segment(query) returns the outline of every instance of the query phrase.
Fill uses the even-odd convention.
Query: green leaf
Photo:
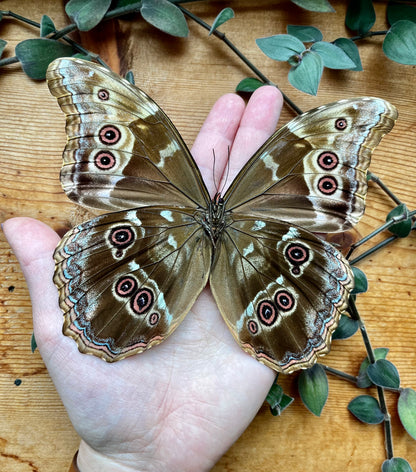
[[[396,389],[400,387],[400,378],[397,369],[394,364],[389,361],[385,359],[379,359],[374,363],[369,365],[367,370],[367,374],[372,383],[379,386],[386,388],[394,388]]]
[[[48,65],[55,59],[59,57],[71,56],[74,52],[71,46],[62,43],[57,41],[45,38],[26,39],[15,46],[15,53],[21,63],[23,70],[30,78],[39,80],[44,79]]]
[[[354,294],[363,293],[367,291],[368,289],[368,283],[367,278],[364,272],[356,267],[352,266],[351,268],[354,276],[354,287],[351,293]]]
[[[343,50],[337,46],[328,42],[320,41],[313,44],[310,49],[320,55],[323,61],[323,65],[328,68],[335,69],[350,69],[355,67],[355,64]]]
[[[187,22],[182,12],[178,7],[166,0],[144,0],[140,10],[143,18],[149,23],[164,32],[173,36],[180,37],[187,37],[189,33]]]
[[[237,86],[236,89],[237,92],[252,92],[258,88],[259,88],[264,85],[264,83],[258,79],[254,78],[246,78],[242,80],[241,80]]]
[[[383,50],[388,58],[396,62],[407,65],[416,65],[416,24],[411,21],[402,20],[393,24],[389,31],[387,33],[383,43]]]
[[[111,0],[70,0],[66,5],[65,10],[67,14],[74,22],[80,31],[88,31],[98,25],[108,10],[111,4]]]
[[[403,426],[411,437],[416,440],[416,391],[410,388],[406,388],[401,391],[398,402],[398,411],[401,422]]]
[[[392,25],[398,21],[403,20],[408,20],[416,23],[416,8],[410,5],[405,4],[397,3],[393,1],[390,1],[387,6],[387,18],[390,25]]]
[[[35,338],[34,333],[32,333],[31,340],[31,352],[34,353],[34,352],[37,348],[37,343]]]
[[[405,459],[398,457],[393,457],[395,458],[388,459],[383,462],[382,467],[382,472],[412,472],[412,469],[410,465]]]
[[[56,32],[56,29],[54,24],[52,20],[49,16],[45,15],[43,15],[41,19],[40,28],[40,37],[44,37],[52,33]]]
[[[358,419],[363,422],[369,424],[379,424],[384,420],[384,416],[379,406],[378,401],[374,397],[367,395],[362,395],[355,398],[350,402],[348,406],[348,410]]]
[[[134,85],[135,85],[135,81],[134,76],[132,71],[131,70],[126,73],[125,78],[128,82]]]
[[[143,2],[136,0],[116,0],[118,1],[113,1],[111,10],[113,10],[125,7],[129,7],[132,5],[137,4],[137,11],[139,11]]]
[[[342,313],[338,326],[334,332],[332,336],[332,340],[339,339],[346,339],[350,337],[355,334],[358,329],[358,321],[352,319],[348,316]]]
[[[6,46],[7,45],[7,41],[6,41],[2,39],[0,39],[0,57],[1,57]]]
[[[389,227],[389,231],[394,234],[400,237],[406,237],[410,234],[412,227],[412,219],[408,216],[409,214],[408,210],[405,204],[400,204],[391,211],[387,216],[386,220],[387,222],[397,217],[403,216],[407,218]]]
[[[339,38],[334,41],[334,44],[343,50],[354,63],[355,67],[350,69],[353,71],[361,71],[363,70],[358,48],[355,43],[355,42],[348,38]]]
[[[322,75],[323,67],[323,61],[319,54],[312,51],[307,51],[302,55],[300,63],[297,65],[292,67],[288,75],[289,82],[296,88],[311,95],[316,95],[318,90],[320,80]]]
[[[333,12],[335,11],[331,5],[327,0],[291,0],[293,3],[305,9],[310,11],[321,12]]]
[[[363,361],[360,367],[358,376],[357,381],[357,386],[360,388],[367,388],[373,384],[367,374],[367,370],[370,364],[371,364],[367,356]],[[389,351],[389,348],[375,348],[374,351],[374,356],[376,360],[381,359],[385,359]]]
[[[298,387],[299,393],[304,404],[311,412],[317,416],[321,416],[320,415],[328,397],[328,380],[325,372],[322,366],[316,363],[314,366],[301,372],[298,378]]]
[[[298,39],[303,42],[315,42],[320,41],[324,38],[321,32],[318,28],[311,26],[307,26],[287,25],[287,33],[292,36],[296,37]]]
[[[209,35],[211,35],[213,31],[230,19],[234,18],[235,15],[233,10],[231,8],[227,7],[227,8],[223,9],[217,16],[214,21],[209,32]]]
[[[287,61],[293,56],[301,53],[305,50],[305,46],[300,40],[293,36],[286,34],[280,34],[272,36],[256,39],[256,44],[262,51],[265,54],[271,59],[279,61]]]
[[[283,390],[281,386],[277,384],[273,384],[265,400],[269,403],[270,409],[273,415],[276,416],[280,415],[284,409],[288,407],[293,401],[293,398],[283,393]]]
[[[345,23],[348,28],[361,34],[367,33],[371,29],[375,22],[376,16],[372,0],[350,0],[347,10],[345,21]]]

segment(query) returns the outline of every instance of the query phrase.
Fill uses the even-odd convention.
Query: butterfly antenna
[[[215,170],[216,162],[215,149],[212,149],[213,155],[213,163],[212,170],[213,176],[213,181],[215,188],[215,193],[218,194],[218,187],[215,175]]]
[[[226,170],[225,179],[224,179],[222,188],[220,193],[222,194],[223,191],[228,181],[229,174],[230,168],[230,146],[228,146],[227,149],[228,149],[227,154],[227,159]]]

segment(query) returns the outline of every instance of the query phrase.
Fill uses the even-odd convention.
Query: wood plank
[[[255,44],[255,38],[286,32],[286,24],[312,24],[320,27],[326,40],[349,35],[344,26],[345,2],[332,1],[337,13],[321,14],[302,11],[288,1],[245,0],[240,2],[197,2],[188,8],[210,23],[222,7],[233,6],[237,17],[222,27],[227,36],[269,77],[281,87],[304,110],[335,100],[361,95],[381,96],[398,106],[400,117],[392,133],[385,138],[374,154],[372,169],[411,209],[416,206],[415,75],[415,69],[390,62],[381,52],[382,38],[367,39],[360,44],[364,72],[325,71],[317,98],[306,96],[290,87],[287,80],[288,65],[270,60],[262,55]],[[79,441],[38,353],[29,351],[32,327],[30,299],[21,271],[2,234],[0,244],[0,470],[15,472],[37,471],[59,472],[66,470]],[[159,103],[177,126],[187,143],[191,144],[211,106],[220,95],[233,91],[240,79],[252,74],[222,43],[191,22],[189,39],[174,39],[159,32],[141,20],[116,20],[95,31],[80,35],[83,45],[100,54],[114,69],[123,72],[133,68],[137,84]],[[297,400],[280,418],[273,418],[264,406],[247,430],[214,468],[214,472],[309,470],[379,470],[383,457],[383,432],[381,426],[363,426],[348,413],[346,406],[354,396],[365,393],[337,379],[330,378],[330,396],[321,418],[316,418],[303,407],[297,394],[295,376],[282,378],[285,391]],[[30,81],[16,65],[0,70],[0,221],[13,216],[37,217],[61,232],[70,225],[74,208],[62,191],[59,183],[60,155],[65,143],[64,119],[43,82]],[[390,348],[389,358],[399,367],[403,386],[416,387],[414,368],[416,362],[415,291],[416,249],[414,236],[397,242],[360,265],[369,277],[370,291],[358,298],[358,306],[367,326],[374,347],[385,346]],[[336,341],[325,363],[354,374],[365,354],[361,338],[357,335],[347,341]],[[39,21],[45,12],[62,28],[67,22],[61,2],[50,0],[44,2],[5,0],[1,6]],[[381,224],[392,205],[379,189],[371,184],[366,215],[357,229],[363,236]],[[394,403],[396,396],[391,394],[388,399],[393,418],[395,454],[408,459],[415,469],[416,443],[400,428]],[[6,54],[13,55],[14,46],[23,39],[38,36],[36,29],[3,19],[1,37],[9,41]],[[374,29],[386,29],[383,2],[376,4],[378,22]],[[294,116],[287,107],[282,114],[282,124]]]

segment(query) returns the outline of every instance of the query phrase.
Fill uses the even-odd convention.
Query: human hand
[[[76,430],[81,437],[78,465],[82,472],[176,471],[189,472],[209,470],[246,428],[260,407],[274,379],[274,373],[241,350],[224,323],[208,288],[204,290],[178,329],[163,343],[145,352],[112,364],[106,363],[97,357],[80,354],[74,341],[62,335],[62,313],[59,307],[57,290],[52,281],[54,266],[52,255],[59,238],[54,231],[39,221],[27,218],[13,218],[3,224],[4,232],[20,263],[30,291],[33,309],[34,331],[39,350]],[[228,149],[231,150],[227,183],[231,183],[240,168],[275,129],[282,102],[281,94],[274,87],[262,87],[254,93],[246,108],[241,98],[234,94],[224,95],[213,107],[191,150],[212,196],[215,192],[214,180],[221,189],[220,177],[227,165]],[[215,152],[215,176],[213,176],[213,148]]]

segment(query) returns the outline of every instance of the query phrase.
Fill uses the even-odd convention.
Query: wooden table
[[[255,43],[255,38],[286,32],[286,24],[312,24],[320,27],[326,40],[349,35],[344,26],[345,2],[332,0],[336,13],[313,13],[304,11],[287,1],[246,0],[237,2],[201,2],[189,5],[190,10],[210,23],[224,6],[232,6],[237,17],[222,27],[227,36],[269,77],[275,82],[304,110],[338,99],[362,95],[373,95],[385,98],[397,106],[400,117],[393,131],[375,151],[371,168],[411,209],[416,207],[416,115],[415,68],[391,62],[381,52],[381,36],[359,43],[364,72],[326,70],[317,97],[307,96],[293,89],[287,82],[288,64],[274,62],[261,54]],[[38,352],[31,354],[30,341],[32,328],[30,299],[19,265],[1,234],[0,245],[0,471],[11,472],[41,471],[56,472],[65,471],[79,442]],[[161,33],[138,18],[108,23],[97,31],[83,34],[78,39],[86,47],[98,53],[118,72],[133,69],[137,84],[161,105],[177,126],[187,143],[191,144],[212,104],[220,95],[233,91],[240,79],[253,74],[218,40],[190,21],[190,38],[175,39]],[[266,406],[261,409],[249,428],[214,468],[215,472],[236,471],[339,471],[378,471],[384,458],[383,427],[360,424],[347,410],[347,404],[353,397],[366,392],[335,378],[330,378],[330,397],[321,417],[315,417],[303,407],[296,391],[296,376],[281,379],[286,392],[295,397],[295,403],[280,417],[273,417]],[[73,206],[61,189],[58,177],[65,140],[63,117],[43,82],[35,82],[27,78],[16,64],[0,70],[0,221],[15,216],[29,216],[40,219],[59,231],[67,228]],[[369,278],[369,291],[358,298],[358,306],[367,326],[374,347],[390,347],[389,359],[399,367],[403,387],[416,387],[416,292],[415,287],[416,251],[414,235],[391,245],[359,265]],[[42,2],[6,0],[0,6],[38,21],[45,12],[60,29],[68,22],[61,3],[51,0]],[[334,341],[332,352],[325,360],[331,366],[355,374],[365,353],[359,334],[347,341]],[[370,184],[367,213],[357,229],[363,235],[382,224],[392,204],[380,190]],[[416,443],[400,427],[395,406],[396,394],[388,394],[388,404],[392,414],[395,454],[407,458],[416,469]],[[0,24],[0,37],[9,41],[6,55],[13,55],[14,46],[23,39],[38,36],[37,29],[4,19]],[[385,4],[376,3],[378,18],[375,29],[385,29]],[[294,116],[286,107],[282,115],[282,124]]]

